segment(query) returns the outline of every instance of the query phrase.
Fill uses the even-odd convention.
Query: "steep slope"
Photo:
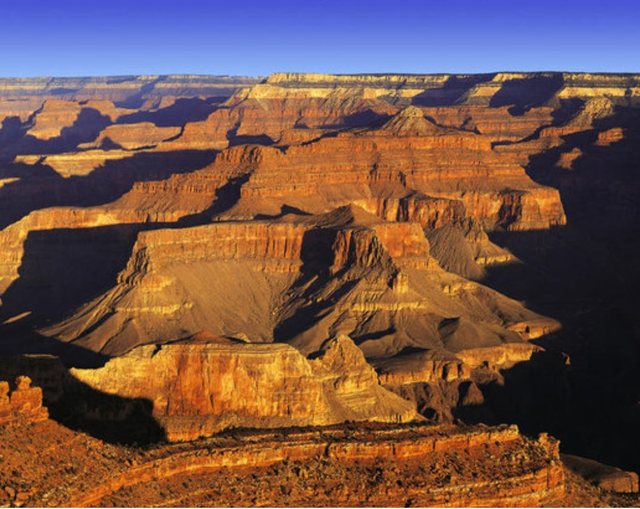
[[[440,265],[445,269],[468,279],[480,280],[486,277],[485,266],[515,262],[516,260],[513,254],[490,241],[488,235],[476,221],[470,221],[448,224],[426,231],[427,238],[429,239],[432,256],[437,259]]]
[[[521,335],[511,331],[541,317],[489,289],[443,271],[429,255],[428,242],[418,224],[385,222],[353,205],[319,216],[286,216],[279,221],[222,222],[186,229],[167,229],[141,233],[125,270],[118,277],[118,284],[63,322],[44,331],[47,335],[104,353],[121,354],[138,345],[181,338],[205,329],[221,336],[242,334],[253,342],[288,341],[306,354],[315,353],[326,339],[344,334],[353,337],[368,357],[392,356],[407,346],[458,351],[470,348],[498,347],[506,342],[522,342]],[[549,328],[557,327],[549,320]]]
[[[248,181],[242,188],[239,202],[225,217],[254,217],[258,215],[277,215],[283,207],[291,207],[311,213],[325,212],[333,207],[355,202],[371,211],[400,205],[400,201],[415,193],[439,199],[441,214],[451,207],[446,200],[457,200],[467,215],[492,228],[499,226],[513,230],[544,229],[565,223],[565,217],[557,191],[536,184],[527,176],[522,167],[493,150],[489,138],[463,131],[441,129],[427,121],[416,108],[400,112],[381,128],[347,132],[279,150],[271,148],[261,148]],[[406,129],[400,136],[395,131]],[[416,121],[420,126],[416,132]]]

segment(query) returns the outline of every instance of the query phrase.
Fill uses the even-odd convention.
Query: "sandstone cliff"
[[[525,173],[522,167],[492,149],[491,138],[463,131],[441,129],[426,119],[417,108],[401,111],[379,129],[345,132],[335,137],[325,137],[281,150],[263,148],[250,168],[247,182],[242,186],[239,203],[227,213],[227,217],[249,217],[257,215],[276,215],[284,207],[291,207],[311,213],[324,212],[331,208],[351,202],[369,205],[374,211],[377,203],[404,200],[418,193],[434,199],[432,207],[440,203],[446,208],[436,208],[438,215],[446,214],[447,200],[455,200],[465,213],[490,228],[498,226],[514,230],[538,229],[564,224],[566,220],[559,196],[555,190],[537,185]],[[241,156],[237,164],[249,162]]]
[[[418,417],[410,403],[383,389],[378,383],[376,374],[350,339],[343,337],[329,342],[318,359],[309,362],[291,346],[270,344],[243,344],[237,341],[225,340],[204,344],[175,344],[141,347],[124,356],[109,361],[103,368],[90,370],[71,370],[72,375],[94,389],[121,397],[149,399],[153,405],[152,414],[162,426],[169,440],[190,440],[231,427],[266,427],[323,425],[352,420],[404,422]],[[101,415],[98,409],[95,418],[110,420],[119,416]]]
[[[354,206],[341,208],[324,215],[303,217],[289,216],[279,221],[222,222],[182,230],[168,229],[140,233],[126,269],[119,274],[117,286],[80,309],[74,316],[44,331],[48,335],[109,354],[122,354],[136,345],[181,338],[205,329],[220,335],[244,334],[253,341],[288,341],[306,354],[314,353],[327,338],[345,334],[355,339],[368,357],[391,356],[407,346],[455,351],[523,341],[517,330],[542,318],[487,288],[443,271],[429,254],[429,243],[417,223],[387,223]],[[252,312],[248,315],[242,311],[247,302],[252,302]],[[546,321],[551,329],[557,327],[551,319]]]

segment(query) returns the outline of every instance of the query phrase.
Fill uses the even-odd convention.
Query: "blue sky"
[[[324,0],[223,1],[187,0],[0,0],[0,76],[73,76],[176,73],[262,75],[277,71],[326,72],[340,73],[393,72],[429,73],[446,72],[488,72],[500,70],[555,70],[640,72],[640,0],[535,0],[388,0],[384,1]]]

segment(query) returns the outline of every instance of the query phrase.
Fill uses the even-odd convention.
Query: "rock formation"
[[[638,157],[640,77],[633,75],[570,73],[496,73],[473,75],[339,75],[276,73],[264,79],[196,76],[129,76],[114,78],[0,79],[0,349],[6,380],[18,375],[17,366],[43,386],[48,408],[75,426],[144,418],[172,440],[194,439],[232,427],[306,426],[368,421],[404,421],[421,416],[433,421],[519,422],[528,430],[560,433],[570,451],[630,470],[640,468],[611,423],[620,421],[626,437],[634,437],[637,421],[637,282],[638,181],[634,168]],[[0,384],[0,415],[15,422],[14,395],[41,418],[37,389],[9,390]],[[34,352],[58,355],[60,376],[44,376]]]
[[[639,489],[638,478],[638,474],[634,472],[625,472],[620,469],[606,465],[601,464],[595,461],[571,455],[563,455],[562,460],[569,468],[594,484],[605,490],[623,493],[638,493]]]
[[[17,420],[32,422],[47,419],[48,415],[47,409],[42,406],[42,390],[37,387],[31,387],[31,379],[26,376],[19,376],[15,381],[15,389],[11,391],[8,383],[4,381],[0,381],[0,425]]]
[[[244,343],[227,339],[211,340],[204,344],[175,344],[140,347],[121,357],[113,359],[100,369],[71,370],[72,375],[93,389],[122,397],[148,399],[153,403],[152,415],[161,424],[169,440],[192,440],[231,427],[258,427],[326,425],[348,420],[404,422],[418,417],[411,404],[379,386],[375,372],[366,362],[362,354],[349,338],[344,337],[329,341],[317,359],[309,361],[289,345]],[[91,414],[99,420],[122,419],[126,416],[100,415],[98,409]]]
[[[288,341],[306,354],[314,353],[327,338],[345,333],[355,339],[368,358],[390,356],[409,346],[454,351],[480,347],[494,347],[523,340],[516,330],[543,318],[491,290],[443,271],[429,255],[429,245],[418,224],[385,222],[353,205],[319,216],[288,216],[278,221],[222,221],[196,228],[155,230],[140,235],[125,270],[118,275],[118,285],[79,310],[73,317],[43,332],[107,354],[122,354],[138,344],[166,341],[205,329],[221,335],[245,334],[253,341]],[[461,301],[474,302],[473,317],[465,314]],[[251,315],[238,312],[244,302],[254,302]],[[546,321],[550,329],[557,327],[551,319]],[[215,298],[210,292],[216,292],[224,298]]]
[[[35,113],[32,127],[26,133],[40,140],[47,140],[58,137],[61,135],[63,129],[71,127],[75,123],[82,108],[78,103],[70,101],[52,100],[47,100],[43,105],[41,109]]]
[[[383,425],[295,429],[254,432],[240,431],[189,444],[175,444],[136,449],[101,442],[89,436],[66,429],[51,420],[34,424],[33,432],[18,426],[0,428],[0,454],[9,459],[7,467],[21,478],[1,475],[0,502],[15,505],[89,506],[126,505],[172,501],[186,505],[223,504],[240,505],[258,504],[292,506],[312,498],[318,505],[341,504],[405,505],[409,502],[424,506],[491,504],[498,506],[523,505],[534,506],[581,505],[602,504],[609,501],[603,493],[580,482],[564,469],[554,440],[542,435],[536,440],[523,437],[515,427],[488,428],[483,426],[462,429],[449,426]],[[30,455],[18,464],[12,451],[25,447],[40,448],[38,455]]]
[[[177,136],[181,131],[181,127],[159,127],[150,122],[142,122],[134,124],[119,124],[111,125],[102,130],[97,138],[90,144],[84,144],[88,146],[100,147],[106,145],[115,145],[127,150],[137,150],[142,148],[154,146],[170,138]]]

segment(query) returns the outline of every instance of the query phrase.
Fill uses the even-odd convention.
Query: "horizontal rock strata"
[[[497,456],[509,449],[516,451],[526,443],[514,427],[485,431],[456,432],[452,430],[410,428],[406,431],[402,430],[374,433],[371,438],[360,437],[359,433],[332,441],[318,440],[316,433],[290,433],[285,443],[270,443],[267,434],[259,442],[215,449],[190,450],[137,466],[72,500],[74,506],[96,505],[106,495],[126,487],[133,490],[139,484],[186,474],[232,470],[236,468],[263,468],[282,461],[297,462],[323,458],[332,463],[348,464],[352,462],[392,461],[397,465],[424,461],[433,456],[444,455],[467,455],[482,454],[485,462],[489,463],[488,451]],[[538,505],[561,499],[564,493],[564,476],[555,443],[543,437],[539,441],[530,443],[531,453],[527,472],[513,475],[503,473],[500,479],[486,478],[470,482],[462,480],[454,485],[432,486],[427,490],[410,490],[405,496],[410,493],[421,505],[448,506],[466,505],[473,500],[477,503],[503,505]],[[537,461],[532,458],[536,455],[540,456]]]
[[[73,369],[70,373],[81,382],[98,391],[124,398],[149,400],[152,404],[151,415],[161,424],[169,440],[190,440],[231,427],[269,427],[303,425],[323,425],[352,420],[404,422],[418,417],[412,405],[379,386],[376,374],[366,362],[361,352],[348,338],[341,338],[327,344],[322,356],[310,362],[289,345],[262,344],[244,344],[227,340],[225,344],[147,346],[134,350],[129,354],[109,361],[103,368],[86,370]],[[95,419],[108,420],[121,418],[96,410]]]

